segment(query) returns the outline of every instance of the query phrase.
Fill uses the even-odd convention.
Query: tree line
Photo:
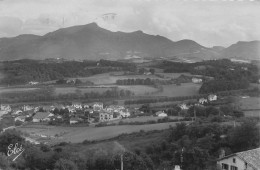
[[[36,81],[40,82],[60,79],[64,78],[77,77],[83,77],[90,76],[96,74],[104,73],[112,71],[125,71],[136,70],[135,65],[131,64],[128,64],[121,62],[103,60],[97,61],[87,61],[83,62],[75,61],[67,61],[60,63],[46,63],[41,61],[35,60],[18,60],[14,61],[2,61],[0,71],[5,76],[1,79],[0,84],[9,85],[27,84],[30,81]]]

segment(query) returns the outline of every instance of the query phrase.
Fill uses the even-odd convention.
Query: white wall
[[[218,161],[218,163],[220,166],[221,167],[222,167],[222,163],[230,165],[229,166],[229,170],[231,170],[231,165],[234,166],[235,166],[239,169],[238,170],[253,170],[252,166],[251,168],[250,165],[247,165],[247,169],[245,167],[245,162],[238,157],[236,156],[231,156],[231,157],[224,159],[220,161]],[[237,159],[236,160],[235,164],[234,162],[233,164],[233,158]]]

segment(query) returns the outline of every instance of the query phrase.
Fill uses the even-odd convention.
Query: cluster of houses
[[[0,117],[6,114],[11,114],[15,121],[25,122],[26,121],[30,121],[36,123],[42,122],[46,122],[58,120],[61,122],[64,120],[63,115],[55,114],[55,109],[61,110],[62,109],[67,109],[69,113],[69,120],[70,124],[75,124],[83,121],[80,115],[86,116],[87,112],[87,121],[90,122],[94,121],[94,117],[97,121],[102,122],[120,119],[129,117],[131,115],[129,110],[123,106],[117,105],[111,105],[104,107],[103,103],[94,103],[90,105],[78,103],[73,103],[70,105],[64,106],[60,104],[49,106],[37,106],[37,107],[26,105],[15,109],[11,109],[10,105],[1,105]]]
[[[195,105],[201,105],[202,106],[209,103],[217,100],[217,95],[213,94],[211,94],[206,97],[208,98],[201,98],[199,99],[197,104]],[[189,109],[190,106],[185,103],[180,104],[179,106],[182,110],[186,110]]]
[[[104,107],[103,103],[93,103],[89,105],[76,102],[74,102],[70,105],[65,106],[60,104],[48,106],[38,106],[34,107],[34,106],[25,105],[19,108],[13,109],[8,105],[0,104],[0,121],[2,116],[10,113],[15,121],[25,122],[26,121],[30,121],[35,123],[44,122],[55,121],[64,122],[64,116],[54,113],[55,109],[59,110],[63,109],[67,109],[69,113],[69,123],[74,124],[79,123],[84,121],[87,122],[92,123],[93,121],[98,122],[105,122],[130,117],[131,113],[129,109],[119,105],[111,105]],[[217,100],[217,95],[212,94],[204,98],[200,98],[197,105],[203,105]],[[156,112],[156,116],[161,117],[167,117],[168,115],[163,111]],[[190,106],[185,103],[183,103],[178,106],[183,110],[187,110]],[[87,118],[85,117],[87,112]],[[85,118],[85,120],[82,119]]]

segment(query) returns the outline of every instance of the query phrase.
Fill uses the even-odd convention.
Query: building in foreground
[[[258,149],[254,149],[246,151],[240,152],[225,156],[221,158],[217,161],[218,166],[223,170],[260,170],[260,148],[256,148]]]

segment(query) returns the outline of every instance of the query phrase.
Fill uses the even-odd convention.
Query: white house
[[[72,107],[74,107],[76,109],[82,109],[82,107],[81,103],[75,102],[72,103]]]
[[[25,121],[26,116],[19,116],[14,119],[16,121],[26,122]]]
[[[129,109],[123,109],[125,110],[120,110],[119,112],[120,116],[126,118],[126,117],[130,117],[131,114],[130,113],[128,110]]]
[[[70,118],[70,124],[75,124],[79,123],[79,119],[77,118]]]
[[[155,113],[157,114],[156,115],[159,117],[167,117],[168,115],[163,111],[159,111]]]
[[[11,108],[10,105],[6,105],[2,104],[0,106],[0,110],[2,111],[11,112]]]
[[[35,85],[39,84],[39,82],[31,81],[30,80],[29,85]]]
[[[16,109],[17,110],[13,110],[11,114],[12,115],[18,115],[22,113],[22,110]]]
[[[93,106],[93,110],[95,111],[99,111],[103,109],[103,103],[94,103]]]
[[[256,148],[256,149],[249,150],[241,152],[236,153],[222,157],[223,158],[218,159],[217,164],[222,170],[260,170],[260,148]]]
[[[202,79],[194,77],[192,79],[193,84],[194,83],[201,83],[202,81]]]
[[[216,101],[217,99],[217,95],[211,94],[208,96],[208,100],[211,101]]]
[[[24,105],[22,108],[23,111],[26,111],[34,109],[34,107],[28,105]]]
[[[208,100],[204,98],[200,98],[199,101],[200,104],[203,104],[208,102]]]
[[[190,108],[184,103],[178,106],[183,110],[186,110]]]

